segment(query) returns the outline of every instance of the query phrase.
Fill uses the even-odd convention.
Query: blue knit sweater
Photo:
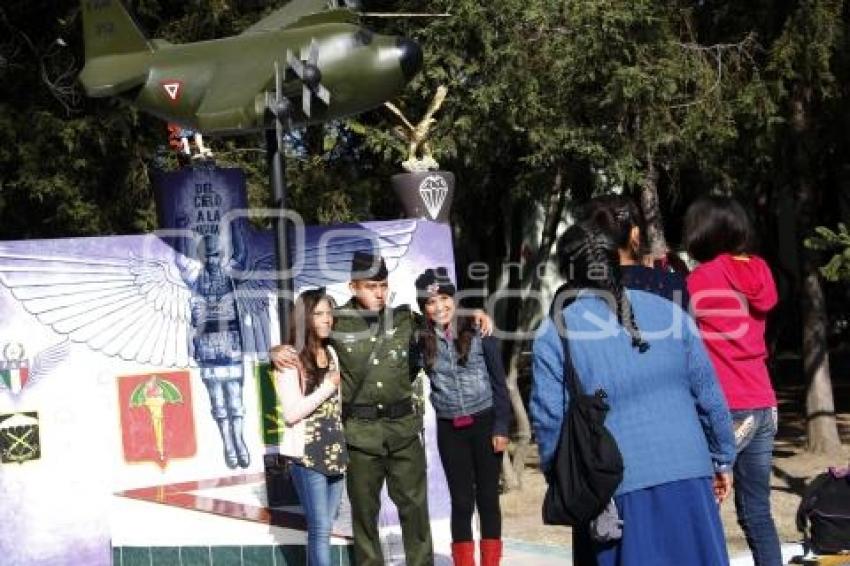
[[[712,476],[716,466],[732,464],[736,455],[730,413],[715,378],[714,371],[692,319],[672,302],[643,291],[627,291],[639,329],[651,348],[643,354],[632,347],[630,337],[618,323],[615,315],[601,297],[583,291],[564,311],[572,360],[587,393],[604,388],[611,408],[605,424],[616,439],[624,460],[624,477],[617,494],[680,480]],[[563,362],[562,343],[551,320],[546,320],[539,330],[533,346],[533,385],[531,399],[531,413],[543,469],[547,470],[551,464],[560,435],[564,412]]]

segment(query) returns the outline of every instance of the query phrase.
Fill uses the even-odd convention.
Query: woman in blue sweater
[[[615,242],[590,225],[575,225],[565,233],[558,245],[560,267],[575,297],[556,315],[564,318],[571,358],[586,391],[605,390],[610,408],[606,422],[622,453],[625,471],[613,501],[623,525],[621,539],[602,543],[592,539],[588,527],[574,528],[574,563],[585,565],[665,565],[714,566],[729,563],[717,505],[728,496],[732,484],[731,471],[735,451],[730,414],[702,343],[691,318],[671,301],[643,291],[625,290],[621,283]],[[562,341],[551,320],[542,325],[534,342],[531,413],[544,471],[551,465],[564,417],[565,395]]]

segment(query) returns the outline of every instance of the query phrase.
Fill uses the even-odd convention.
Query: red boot
[[[481,566],[499,566],[502,555],[502,541],[499,539],[481,539],[480,544]]]
[[[465,541],[461,542],[456,542],[452,543],[451,547],[453,562],[454,566],[475,566],[474,552],[475,548],[474,541]]]

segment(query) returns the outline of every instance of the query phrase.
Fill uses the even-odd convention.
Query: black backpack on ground
[[[797,512],[796,521],[798,530],[804,534],[807,544],[818,554],[839,554],[843,552],[850,552],[850,474],[838,474],[831,468],[830,471],[819,475],[807,486]]]
[[[552,313],[552,319],[561,339],[564,357],[564,388],[570,395],[569,405],[564,408],[565,416],[552,465],[546,476],[548,485],[542,509],[544,523],[550,525],[584,526],[601,513],[612,498],[623,477],[623,462],[621,454],[614,438],[603,424],[609,408],[604,390],[600,389],[591,395],[586,395],[571,360],[564,321],[563,312]]]

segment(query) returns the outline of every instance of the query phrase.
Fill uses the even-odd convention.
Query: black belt
[[[411,397],[397,402],[385,404],[357,404],[343,403],[342,410],[342,415],[343,419],[351,417],[369,420],[375,420],[383,418],[395,419],[409,415],[413,413],[413,405]]]

